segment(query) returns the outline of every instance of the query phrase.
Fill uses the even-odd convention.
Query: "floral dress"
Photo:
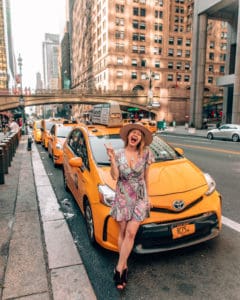
[[[139,157],[132,169],[129,165],[125,153],[125,149],[121,149],[116,151],[116,161],[119,171],[119,176],[116,187],[116,191],[115,198],[112,205],[110,215],[117,221],[128,221],[133,219],[138,221],[142,221],[149,216],[149,212],[150,210],[144,175],[146,167],[151,164],[155,160],[151,151],[148,147],[143,151],[143,155]]]

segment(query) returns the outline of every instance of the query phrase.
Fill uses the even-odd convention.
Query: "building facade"
[[[183,122],[188,120],[190,100],[190,96],[192,69],[196,67],[192,63],[192,33],[194,5],[194,0],[173,0],[169,1],[159,0],[119,0],[111,1],[107,0],[87,1],[76,0],[71,2],[70,16],[71,70],[71,76],[72,88],[83,90],[104,92],[111,91],[119,92],[126,91],[135,91],[147,94],[160,104],[158,119],[165,119],[170,122],[174,119]],[[219,95],[219,89],[212,91],[215,78],[215,73],[206,80],[206,91],[210,91],[206,96],[206,102],[211,95]],[[212,34],[214,40],[216,40],[217,25],[213,22],[211,32],[209,29],[209,39]],[[211,60],[209,64],[209,70],[216,69],[216,62]]]

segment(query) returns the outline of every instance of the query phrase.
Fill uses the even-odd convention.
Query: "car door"
[[[222,127],[221,125],[215,135],[216,138],[218,138],[222,139],[227,138],[229,129],[229,126],[227,125],[222,125]]]
[[[53,146],[55,134],[56,129],[56,125],[53,125],[50,130],[50,135],[48,143],[48,149],[49,155],[53,156]]]
[[[82,131],[79,135],[78,144],[76,151],[76,155],[82,158],[83,164],[82,168],[77,168],[76,171],[77,178],[78,182],[76,194],[77,201],[83,212],[83,198],[84,196],[89,194],[94,188],[93,183],[92,185],[93,181],[94,174],[91,173],[90,164],[89,153],[90,149],[88,145],[88,140],[87,142],[88,137],[87,134]]]

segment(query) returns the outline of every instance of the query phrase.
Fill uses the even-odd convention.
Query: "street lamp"
[[[25,132],[25,102],[22,91],[22,59],[19,53],[18,62],[19,71],[20,83],[20,93],[19,102],[19,106],[21,110],[22,116],[22,134],[26,133]]]
[[[154,101],[152,85],[152,78],[156,77],[155,76],[155,75],[150,69],[150,76],[146,78],[149,79],[148,94],[148,98],[147,107],[150,111],[149,112],[149,119],[151,116],[151,109],[160,107],[160,103],[158,101]]]

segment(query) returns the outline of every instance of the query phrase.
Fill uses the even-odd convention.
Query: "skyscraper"
[[[58,83],[59,77],[58,66],[59,44],[59,35],[55,34],[46,33],[45,35],[45,39],[43,43],[43,62],[44,88],[47,89],[58,89]]]

